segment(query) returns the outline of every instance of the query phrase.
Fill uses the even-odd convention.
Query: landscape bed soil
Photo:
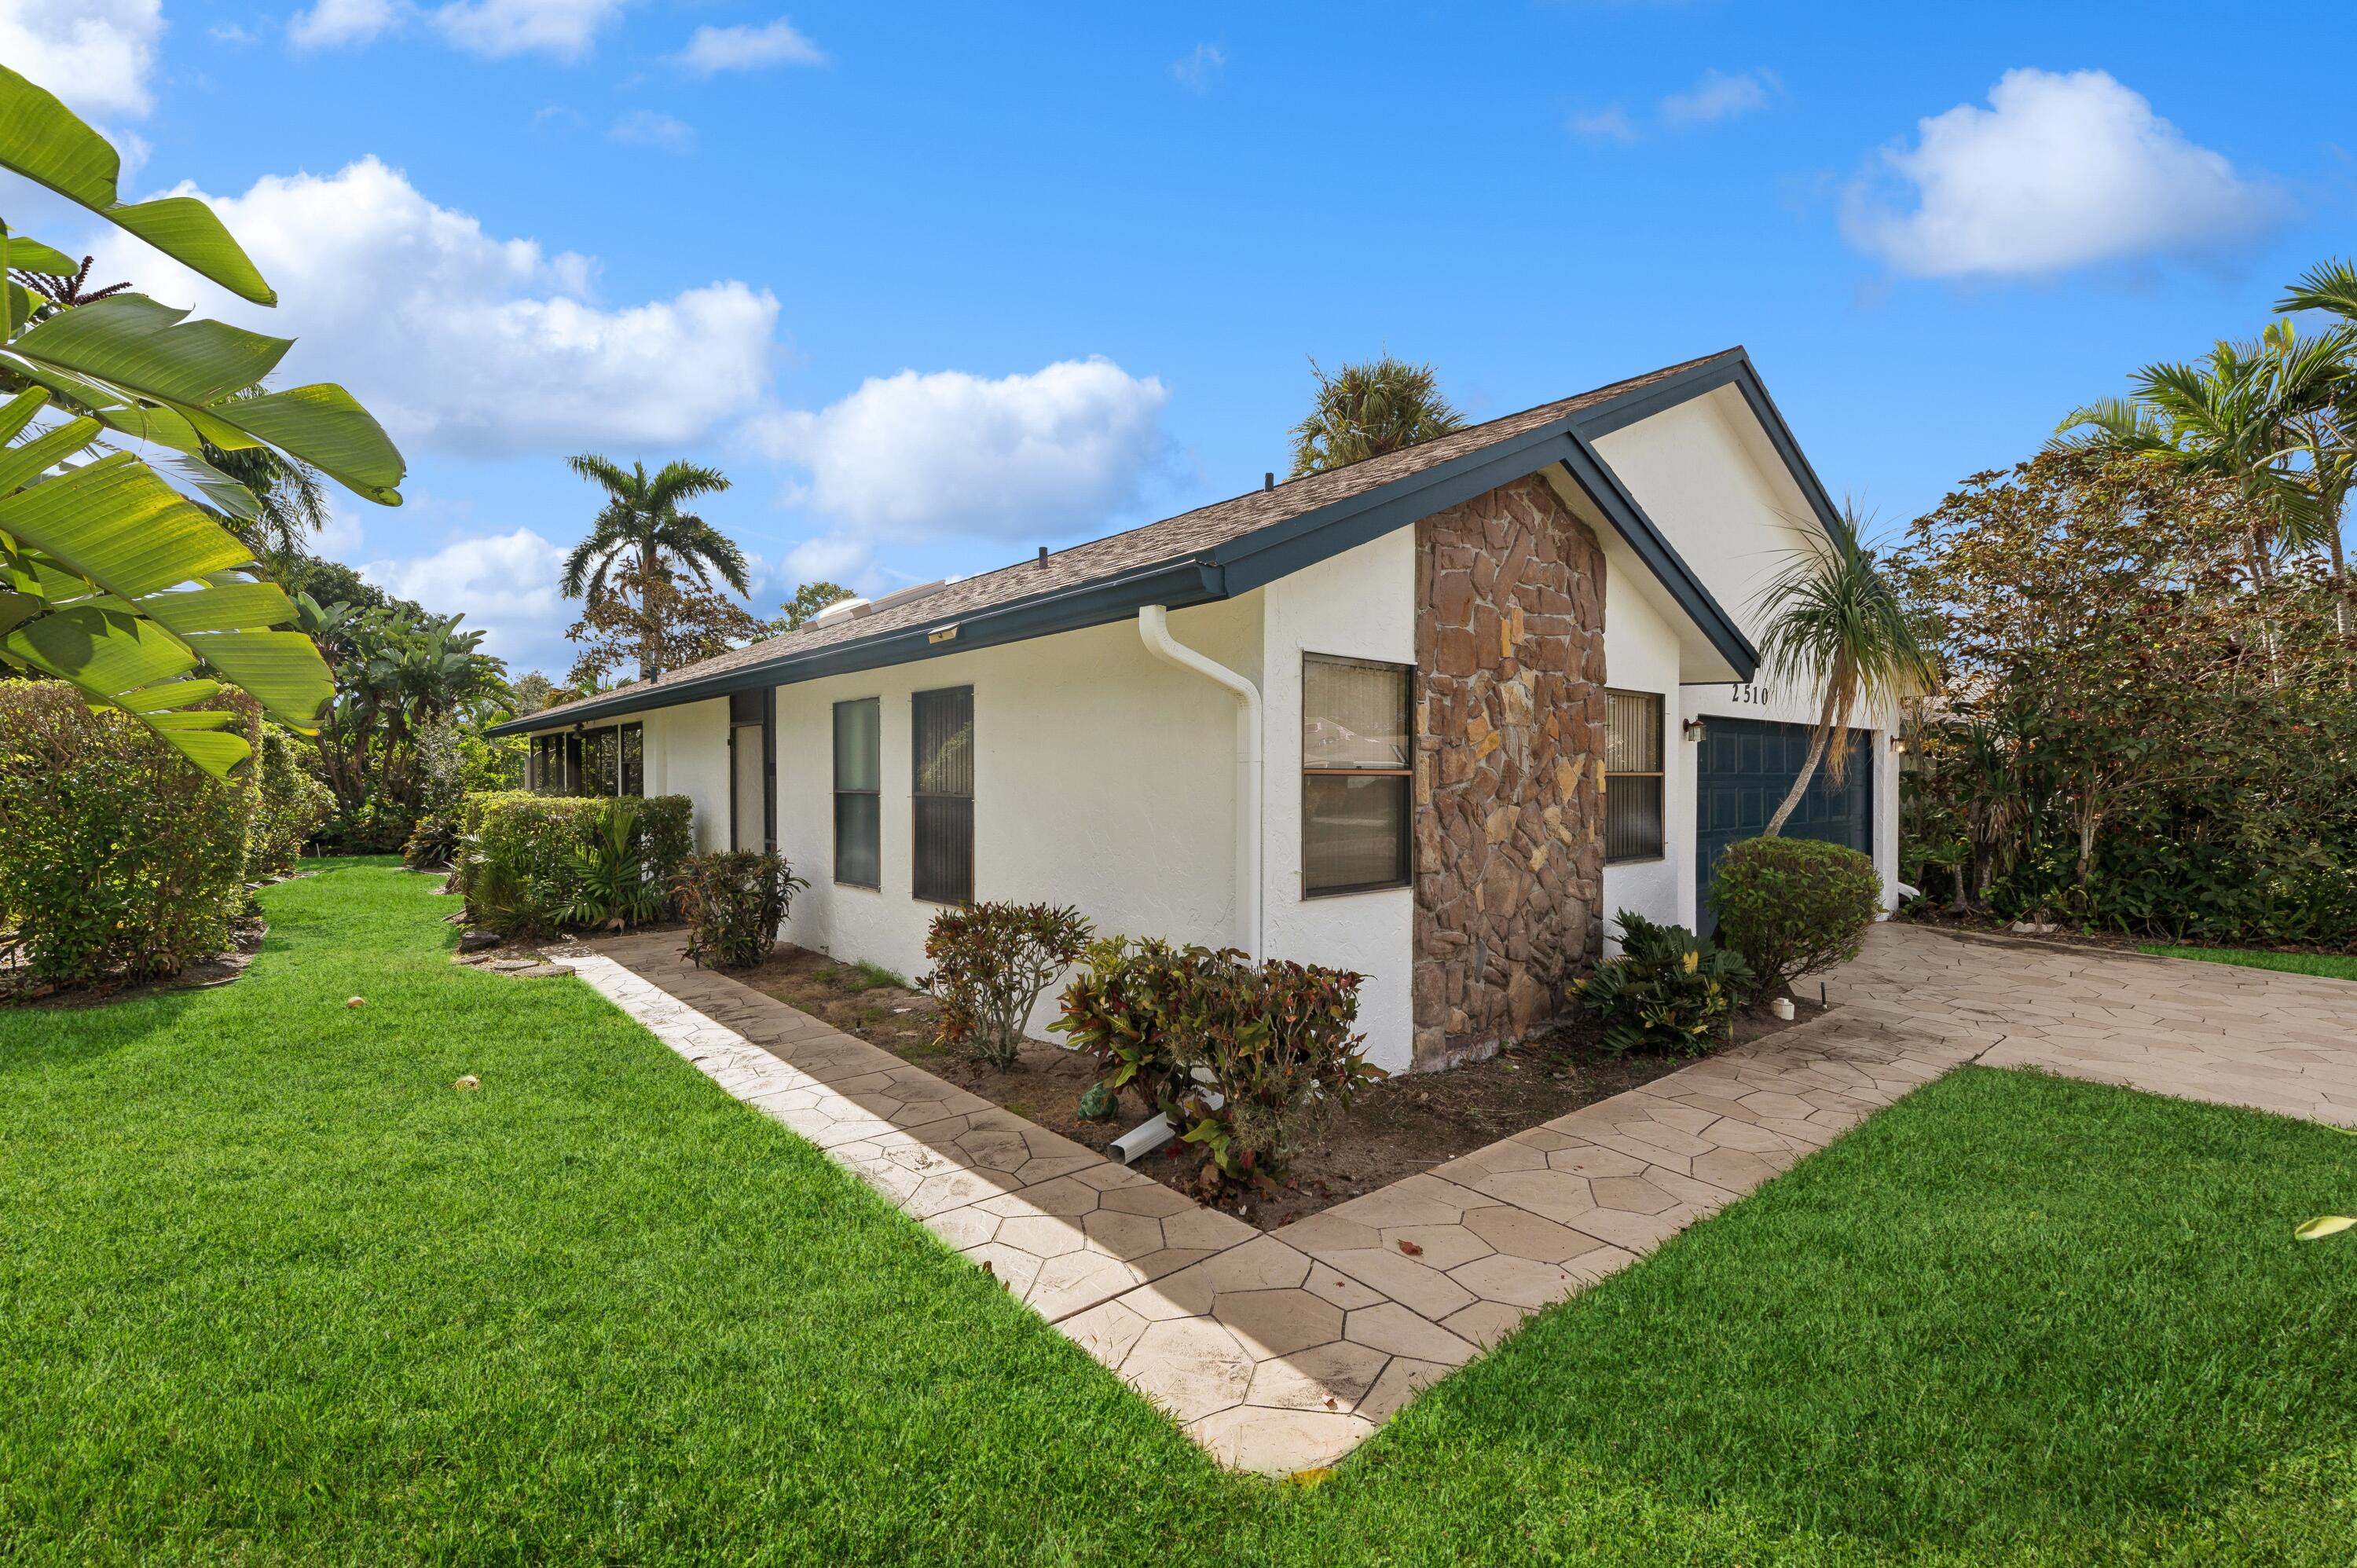
[[[1396,1077],[1375,1083],[1317,1140],[1300,1151],[1277,1191],[1229,1189],[1206,1200],[1265,1230],[1275,1229],[1667,1074],[1691,1059],[1646,1055],[1614,1058],[1601,1053],[1583,1020],[1485,1060],[1438,1072]],[[1124,1095],[1119,1115],[1103,1122],[1082,1120],[1078,1101],[1099,1075],[1092,1058],[1049,1043],[1027,1040],[1016,1068],[1004,1072],[934,1044],[936,1004],[926,994],[805,950],[780,946],[765,964],[731,976],[1067,1138],[1100,1152],[1149,1112],[1134,1095]],[[1200,1154],[1174,1141],[1139,1162],[1140,1170],[1199,1199]],[[1741,1044],[1792,1026],[1770,1017],[1744,1015],[1738,1018],[1734,1039]],[[1796,1024],[1825,1010],[1813,1002],[1796,1003]]]

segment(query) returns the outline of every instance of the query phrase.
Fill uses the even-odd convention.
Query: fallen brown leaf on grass
[[[455,1090],[462,1091],[473,1090],[479,1087],[479,1079],[477,1075],[469,1074],[456,1079],[453,1086]]]
[[[349,1009],[357,1009],[365,1005],[364,997],[354,995],[348,998],[345,1004]]]

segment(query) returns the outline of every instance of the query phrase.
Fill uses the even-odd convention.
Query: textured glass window
[[[834,703],[833,710],[834,736],[834,882],[867,887],[880,887],[880,700],[871,698]]]
[[[1305,897],[1405,886],[1409,879],[1411,729],[1410,710],[1411,671],[1400,665],[1307,654],[1303,667],[1303,853]]]
[[[912,703],[913,895],[920,899],[953,905],[972,902],[974,888],[974,693],[970,686],[914,693]]]
[[[1608,862],[1657,858],[1663,855],[1665,839],[1663,778],[1663,699],[1660,694],[1607,691],[1606,803],[1606,854]]]

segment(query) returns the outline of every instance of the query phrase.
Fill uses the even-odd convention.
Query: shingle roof
[[[935,591],[862,615],[841,615],[640,682],[549,708],[512,723],[515,729],[545,727],[593,704],[601,715],[638,706],[662,706],[671,688],[925,626],[946,625],[982,609],[1102,581],[1192,556],[1652,387],[1714,361],[1742,355],[1739,346],[1470,426],[1420,445],[1259,489],[1132,530],[948,584]]]

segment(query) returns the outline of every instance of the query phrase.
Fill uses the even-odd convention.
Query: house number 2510
[[[1734,685],[1731,700],[1738,704],[1765,705],[1770,699],[1767,690],[1759,684],[1747,682]]]

